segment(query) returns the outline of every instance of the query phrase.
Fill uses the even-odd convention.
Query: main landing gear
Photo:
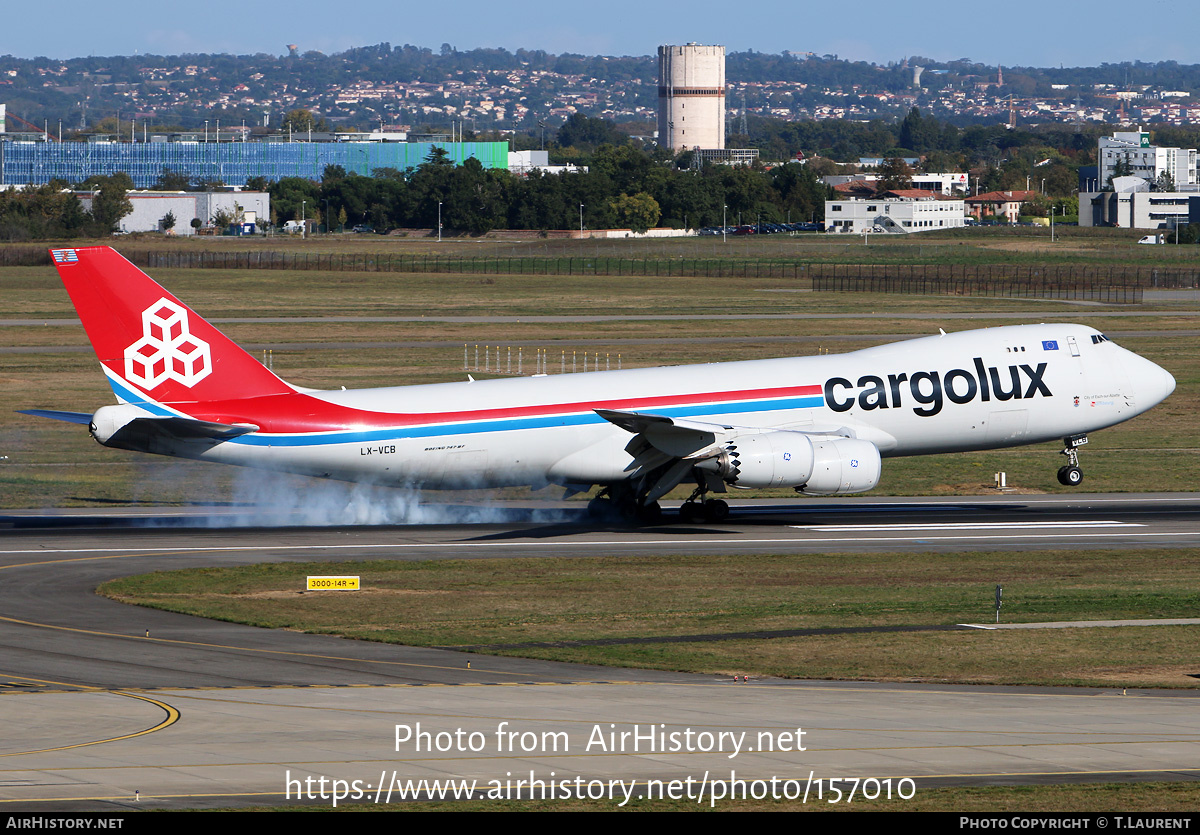
[[[704,495],[707,489],[703,482],[680,507],[679,512],[682,519],[690,523],[709,522],[723,521],[729,515],[729,505],[722,499],[703,499]]]
[[[1066,486],[1077,486],[1083,481],[1083,474],[1079,465],[1078,448],[1088,442],[1086,434],[1080,434],[1064,437],[1064,443],[1065,447],[1060,454],[1067,456],[1068,464],[1058,470],[1057,477],[1060,483]]]
[[[664,512],[657,501],[646,504],[642,503],[633,489],[625,483],[616,483],[603,488],[588,504],[589,516],[598,521],[608,523],[633,523],[641,525],[659,524],[664,521]],[[703,498],[707,490],[706,486],[697,488],[679,510],[680,518],[687,523],[718,522],[724,520],[730,513],[729,505],[724,500]]]
[[[615,484],[602,489],[599,494],[588,503],[588,515],[598,521],[610,523],[627,522],[634,522],[638,524],[655,524],[662,521],[663,511],[657,501],[647,505],[639,502],[633,490],[624,484]]]

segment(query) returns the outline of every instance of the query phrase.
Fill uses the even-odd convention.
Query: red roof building
[[[1022,205],[1037,196],[1037,191],[994,191],[966,198],[965,202],[968,212],[979,220],[986,214],[994,216],[998,219],[1003,218],[1008,223],[1017,223],[1019,218]]]

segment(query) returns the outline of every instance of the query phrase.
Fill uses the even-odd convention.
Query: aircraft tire
[[[695,523],[700,522],[705,520],[704,508],[696,502],[689,501],[681,505],[679,509],[680,515],[684,522]]]
[[[587,511],[590,518],[600,521],[610,521],[614,516],[616,512],[613,502],[606,498],[594,498],[588,502]]]
[[[1058,479],[1061,484],[1065,486],[1077,486],[1082,482],[1083,478],[1082,470],[1079,467],[1065,466],[1058,470]]]
[[[707,521],[715,522],[724,520],[729,515],[729,505],[724,500],[716,499],[710,499],[705,502],[703,506],[704,516]]]
[[[636,521],[640,524],[656,524],[662,521],[663,512],[658,502],[653,502],[648,505],[640,505],[636,508],[635,515]]]

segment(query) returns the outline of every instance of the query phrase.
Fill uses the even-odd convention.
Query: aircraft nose
[[[1136,399],[1139,406],[1148,407],[1166,399],[1176,389],[1176,380],[1167,370],[1148,360],[1133,354],[1128,369],[1130,380],[1136,392]]]

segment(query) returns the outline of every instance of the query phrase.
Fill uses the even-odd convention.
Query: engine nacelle
[[[816,439],[808,434],[783,430],[770,430],[762,432],[741,434],[718,455],[697,465],[699,469],[714,471],[730,485],[739,488],[761,488],[790,487],[809,495],[826,495],[861,492],[874,488],[880,479],[881,463],[878,449],[868,441],[846,438]]]
[[[808,436],[802,433],[778,430],[749,434],[742,434],[726,446],[725,452],[718,459],[722,465],[721,474],[725,481],[738,488],[762,488],[796,486],[806,483],[812,471],[814,462],[813,445]]]
[[[877,486],[881,473],[881,460],[878,448],[868,441],[849,438],[814,441],[814,465],[811,475],[806,484],[797,488],[798,492],[808,495],[829,495],[865,492]]]

